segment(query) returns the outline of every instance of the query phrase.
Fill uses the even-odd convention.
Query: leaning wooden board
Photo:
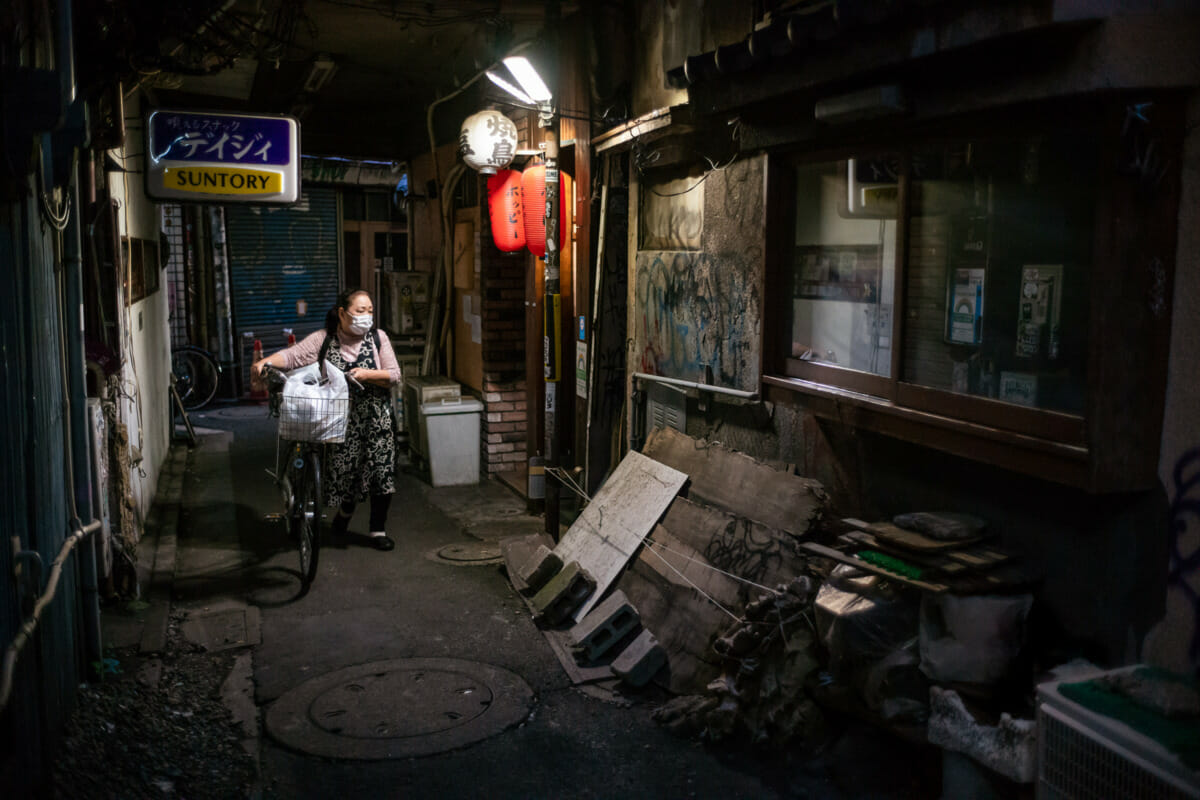
[[[685,495],[693,501],[722,509],[733,515],[754,521],[769,529],[785,531],[797,538],[806,536],[813,525],[824,517],[829,501],[821,482],[778,470],[719,444],[694,439],[669,428],[659,428],[650,433],[642,453],[689,476],[689,483]]]

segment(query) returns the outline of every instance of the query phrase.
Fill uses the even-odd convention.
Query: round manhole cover
[[[398,659],[345,668],[307,682],[279,698],[266,713],[266,728],[276,740],[300,751],[331,758],[375,760],[423,756],[463,747],[493,736],[525,719],[533,704],[533,692],[519,676],[507,670],[482,663],[453,659]]]
[[[502,562],[502,555],[498,544],[483,542],[470,542],[447,545],[434,552],[434,560],[445,562],[457,565],[483,565]]]

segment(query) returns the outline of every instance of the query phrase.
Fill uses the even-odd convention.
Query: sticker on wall
[[[588,389],[587,376],[587,344],[582,341],[578,341],[576,349],[576,364],[575,368],[576,384],[576,395],[582,398],[586,398]]]

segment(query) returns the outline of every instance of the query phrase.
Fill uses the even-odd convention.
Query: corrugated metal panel
[[[0,482],[5,488],[0,521],[4,555],[0,557],[0,587],[8,598],[14,597],[9,542],[15,536],[21,549],[37,551],[47,570],[65,539],[68,515],[65,464],[63,399],[59,326],[52,229],[42,222],[36,200],[0,207],[0,280],[8,289],[0,295],[3,324],[0,336],[0,390],[3,394],[5,434],[0,452]],[[0,785],[15,775],[18,785],[45,777],[45,756],[56,740],[72,707],[80,674],[77,623],[77,583],[74,559],[65,566],[54,601],[43,612],[36,636],[22,654],[15,677],[12,706],[4,715],[9,722],[0,733]],[[0,636],[4,645],[12,640],[22,612],[7,602],[0,616]]]
[[[296,206],[287,207],[226,206],[226,223],[228,251],[231,268],[235,346],[243,351],[241,370],[244,391],[248,386],[249,347],[246,332],[261,340],[266,355],[287,344],[283,329],[292,328],[298,338],[321,327],[327,310],[335,303],[338,290],[338,242],[337,197],[335,189],[314,189],[304,192]],[[296,314],[299,300],[307,304],[307,315]]]

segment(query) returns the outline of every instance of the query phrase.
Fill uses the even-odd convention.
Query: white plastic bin
[[[458,400],[461,396],[461,386],[452,379],[440,376],[424,376],[416,375],[405,379],[404,400],[407,429],[410,433],[409,449],[422,458],[428,458],[428,447],[425,435],[425,426],[421,416],[421,408],[424,404],[442,400]]]
[[[479,481],[480,436],[480,414],[484,405],[479,401],[469,397],[428,402],[421,405],[422,438],[426,441],[432,486],[445,486],[475,484]]]

